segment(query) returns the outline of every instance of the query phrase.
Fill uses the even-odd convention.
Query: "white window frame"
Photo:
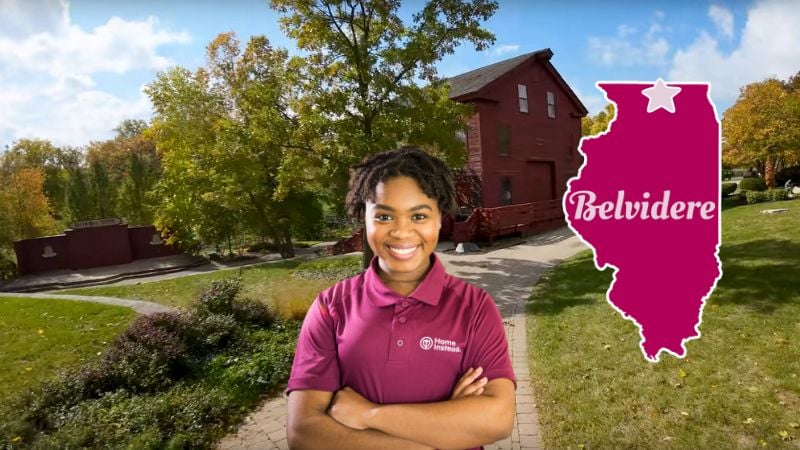
[[[550,118],[554,118],[556,117],[556,113],[555,98],[554,93],[550,91],[547,91],[547,107],[548,117]]]
[[[518,89],[519,111],[524,113],[528,113],[528,105],[527,86],[524,84],[517,84]]]

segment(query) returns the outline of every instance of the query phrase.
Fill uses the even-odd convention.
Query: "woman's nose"
[[[411,221],[407,220],[401,220],[403,219],[394,221],[394,225],[390,231],[390,235],[394,237],[402,237],[411,234],[413,230]]]

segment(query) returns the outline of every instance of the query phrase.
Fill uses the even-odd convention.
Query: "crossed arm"
[[[289,397],[288,426],[289,446],[294,449],[314,448],[343,449],[369,448],[393,449],[470,448],[494,442],[510,435],[515,414],[514,386],[512,381],[502,378],[486,382],[485,378],[478,380],[479,370],[466,373],[456,386],[450,399],[442,402],[410,404],[378,405],[370,402],[354,390],[345,388],[335,393],[309,390],[292,392]]]

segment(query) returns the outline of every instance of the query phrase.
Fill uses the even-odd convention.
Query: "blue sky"
[[[235,0],[230,2],[131,0],[106,1],[92,0],[0,0],[0,110],[0,147],[22,137],[46,138],[57,144],[77,146],[111,137],[113,128],[124,118],[150,118],[150,103],[140,90],[162,70],[177,64],[194,70],[204,62],[205,45],[220,32],[235,31],[242,41],[255,34],[265,34],[274,45],[296,50],[279,29],[277,13],[269,9],[267,0]],[[595,83],[602,80],[624,80],[711,81],[713,98],[721,115],[735,100],[742,85],[772,76],[783,79],[800,71],[800,2],[787,0],[728,1],[555,1],[500,0],[498,12],[484,25],[497,36],[494,47],[479,53],[466,44],[438,64],[440,75],[450,76],[523,53],[547,47],[555,52],[552,62],[593,114],[606,104]],[[401,14],[406,20],[423,5],[420,1],[404,1]]]

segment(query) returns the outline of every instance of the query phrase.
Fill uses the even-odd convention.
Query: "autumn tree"
[[[773,78],[744,86],[736,103],[724,113],[722,122],[723,144],[723,162],[732,166],[749,166],[756,165],[763,168],[764,178],[768,187],[775,187],[775,171],[785,164],[796,164],[800,159],[800,91],[792,90],[791,86]]]
[[[50,206],[44,190],[46,176],[42,168],[23,168],[18,170],[0,175],[0,215],[3,219],[3,229],[2,244],[9,247],[14,240],[33,238],[57,232],[56,223],[50,214]]]
[[[178,67],[159,74],[157,79],[145,89],[156,109],[151,128],[163,166],[163,176],[156,190],[159,203],[156,214],[157,227],[171,231],[174,240],[185,242],[212,239],[218,242],[241,229],[272,240],[284,258],[293,256],[290,219],[294,211],[315,206],[293,200],[291,194],[303,190],[305,183],[286,184],[279,191],[279,179],[282,170],[291,172],[296,180],[309,179],[303,170],[313,170],[313,164],[303,163],[295,150],[309,153],[309,147],[292,144],[297,124],[288,105],[297,91],[293,79],[296,72],[289,67],[287,51],[273,48],[264,36],[253,36],[243,50],[233,32],[218,36],[207,48],[207,65],[194,72]]]
[[[604,109],[594,116],[586,116],[581,119],[582,136],[593,136],[604,132],[607,130],[610,123],[615,118],[615,109],[613,103],[608,103]]]
[[[65,213],[66,205],[67,173],[63,164],[63,150],[55,146],[47,140],[35,139],[19,139],[0,158],[0,169],[7,177],[22,169],[41,169],[45,176],[44,185],[44,191],[51,207],[51,215],[56,218],[60,218]]]

